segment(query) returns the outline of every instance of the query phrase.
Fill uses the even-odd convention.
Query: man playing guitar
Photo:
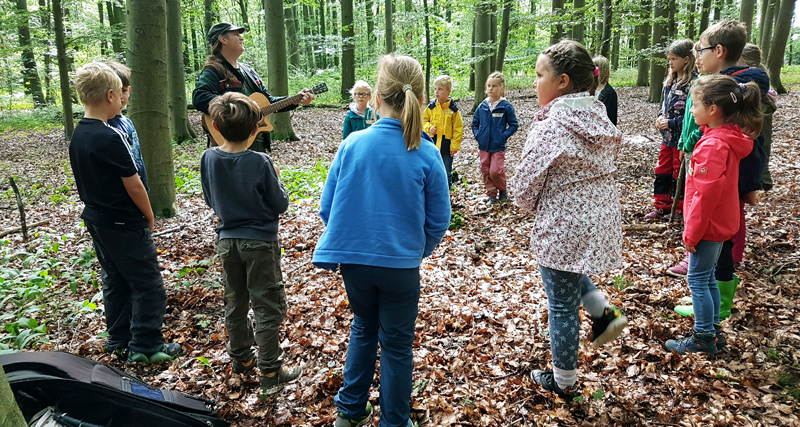
[[[195,108],[203,113],[208,115],[208,106],[211,100],[226,92],[234,91],[243,93],[248,96],[254,93],[262,93],[271,104],[280,101],[287,97],[274,97],[269,94],[263,82],[257,72],[247,64],[237,61],[244,51],[242,34],[247,29],[243,27],[237,27],[229,23],[218,23],[211,27],[206,38],[212,50],[212,55],[208,56],[206,63],[198,78],[192,97],[192,101]],[[254,141],[250,149],[262,152],[271,151],[271,140],[268,132],[262,132]],[[308,104],[313,101],[315,97],[311,90],[305,88],[297,94],[303,96],[298,104]],[[277,112],[289,111],[296,108],[296,104],[291,104]],[[210,137],[208,145],[217,145]]]

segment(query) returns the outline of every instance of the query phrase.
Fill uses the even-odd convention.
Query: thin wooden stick
[[[22,227],[15,227],[6,230],[0,231],[0,237],[4,237],[5,236],[22,230]],[[43,225],[49,224],[51,220],[45,220],[38,222],[34,223],[27,226],[28,229]]]
[[[675,215],[679,201],[684,195],[685,184],[686,168],[686,163],[687,159],[685,155],[681,164],[677,181],[677,185],[671,209],[669,223],[673,222],[675,218]]]
[[[28,241],[28,229],[26,224],[26,220],[25,216],[24,207],[20,193],[13,177],[9,177],[9,181],[12,188],[16,196],[17,203],[20,214],[21,225],[21,229],[23,234],[23,241],[26,242]]]

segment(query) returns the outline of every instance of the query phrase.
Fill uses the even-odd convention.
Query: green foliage
[[[177,285],[181,285],[185,287],[191,286],[190,279],[199,277],[203,275],[207,268],[211,263],[211,260],[191,260],[172,275],[178,279]]]
[[[458,211],[454,211],[451,215],[451,219],[449,227],[450,230],[456,230],[461,228],[464,224],[464,214]]]
[[[321,160],[317,160],[313,166],[281,169],[281,174],[280,178],[283,183],[290,198],[290,200],[295,201],[303,199],[319,198],[328,173],[329,164]]]
[[[777,361],[781,359],[781,354],[777,349],[773,348],[769,348],[767,352],[767,358],[772,361]]]
[[[635,285],[636,284],[632,281],[628,279],[623,276],[614,276],[612,279],[615,289],[622,291],[623,290],[627,288]]]
[[[177,192],[193,195],[202,194],[202,187],[201,178],[199,170],[184,168],[179,168],[175,174],[175,183]]]
[[[796,400],[800,400],[800,371],[789,368],[782,372],[776,375],[778,385],[784,388],[788,394]]]
[[[61,106],[48,106],[43,108],[31,109],[32,105],[16,104],[17,98],[12,99],[4,96],[0,98],[0,132],[21,131],[45,131],[63,128],[64,124],[63,117],[63,110]],[[82,108],[77,108],[74,105],[74,114],[82,114]]]

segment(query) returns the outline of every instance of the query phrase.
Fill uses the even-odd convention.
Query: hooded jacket
[[[621,133],[608,118],[604,104],[585,92],[557,97],[537,113],[529,130],[528,137],[512,183],[516,204],[525,210],[536,212],[530,242],[540,265],[559,270],[585,274],[598,274],[619,267],[622,261],[622,241],[621,208],[615,177],[616,173],[615,160],[621,146]]]
[[[683,235],[684,243],[688,246],[695,246],[702,240],[720,242],[728,240],[739,230],[740,210],[738,189],[740,161],[753,150],[754,142],[742,133],[741,128],[736,125],[727,123],[714,128],[702,127],[703,136],[695,147],[687,173],[684,207],[684,217],[685,227]]]
[[[448,101],[443,104],[436,99],[432,100],[424,111],[423,118],[423,130],[428,134],[431,127],[435,126],[437,129],[436,135],[430,135],[436,143],[437,147],[441,150],[443,140],[450,140],[450,151],[459,151],[463,137],[463,119],[455,101],[450,97]]]
[[[475,111],[473,116],[472,129],[475,138],[478,142],[480,151],[493,152],[506,151],[506,141],[518,130],[518,122],[515,114],[515,110],[507,100],[502,99],[494,109],[490,109],[488,101],[484,100]]]
[[[345,117],[343,125],[343,139],[345,139],[353,132],[364,130],[377,121],[379,117],[373,109],[367,106],[366,111],[363,113],[359,112],[355,102],[350,105],[349,110]]]

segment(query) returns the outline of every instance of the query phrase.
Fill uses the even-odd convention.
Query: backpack
[[[229,423],[217,417],[214,408],[214,402],[170,390],[156,388],[133,376],[104,364],[64,352],[25,352],[0,355],[0,361],[19,406],[28,422],[37,414],[50,408],[53,420],[64,426],[103,427],[166,426],[183,427],[229,427]]]

